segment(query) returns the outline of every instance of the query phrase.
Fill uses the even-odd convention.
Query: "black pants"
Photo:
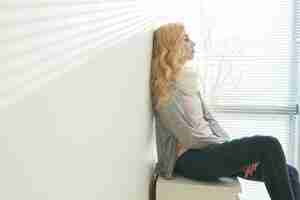
[[[300,192],[299,175],[297,169],[287,163],[281,144],[278,139],[272,136],[258,135],[246,137],[231,140],[221,144],[213,144],[201,149],[190,149],[181,155],[176,162],[174,172],[188,178],[199,180],[214,181],[219,177],[234,177],[238,176],[247,179],[252,180],[263,181],[272,200],[300,200]],[[244,173],[241,169],[242,166],[249,165],[257,161],[259,164],[251,177],[244,177]]]

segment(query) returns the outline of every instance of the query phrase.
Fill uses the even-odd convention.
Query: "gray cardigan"
[[[156,136],[156,142],[158,161],[155,165],[154,174],[153,172],[154,177],[158,175],[166,179],[171,179],[175,178],[173,171],[177,157],[176,156],[176,142],[178,141],[185,147],[189,149],[201,149],[213,143],[222,143],[231,140],[230,136],[226,132],[219,124],[208,109],[199,91],[194,95],[190,94],[189,96],[194,102],[192,110],[196,111],[201,116],[197,118],[199,123],[191,122],[190,113],[185,110],[186,108],[183,104],[183,99],[188,95],[176,86],[173,94],[167,105],[162,106],[164,107],[158,111],[154,111]]]

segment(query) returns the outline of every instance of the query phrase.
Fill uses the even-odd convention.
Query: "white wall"
[[[0,45],[0,199],[11,200],[29,199],[34,200],[97,200],[101,199],[118,200],[142,200],[148,198],[148,186],[154,158],[153,152],[154,142],[149,84],[150,72],[150,58],[152,41],[151,20],[147,18],[131,17],[119,22],[115,21],[108,22],[118,17],[106,17],[124,7],[120,4],[127,1],[94,1],[65,3],[52,1],[32,1],[30,2],[1,2],[0,11]],[[87,11],[88,16],[79,16],[80,9]],[[99,14],[99,20],[85,22]],[[104,3],[113,3],[112,7],[105,8]],[[74,17],[72,21],[67,14]],[[114,27],[110,32],[104,32]]]

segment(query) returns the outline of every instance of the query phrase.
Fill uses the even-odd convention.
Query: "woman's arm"
[[[204,118],[208,121],[214,126],[217,128],[217,132],[221,134],[227,138],[229,139],[227,140],[231,140],[231,137],[230,136],[225,130],[214,117],[209,110],[206,104],[202,98],[200,92],[200,91],[197,93],[201,100],[204,114]]]
[[[190,113],[188,112],[184,112],[184,108],[180,103],[180,101],[176,101],[176,99],[174,98],[169,100],[171,102],[166,105],[162,109],[158,111],[159,115],[159,118],[161,122],[164,127],[171,131],[171,132],[184,147],[189,148],[194,147],[192,148],[202,147],[203,143],[214,143],[219,140],[224,140],[216,136],[209,136],[197,134],[195,134],[195,130],[193,126],[186,120],[190,117],[183,115],[187,115]]]

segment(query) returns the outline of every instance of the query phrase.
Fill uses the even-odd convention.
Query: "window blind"
[[[196,60],[200,63],[199,68],[202,90],[204,97],[220,122],[233,138],[258,134],[277,136],[282,144],[289,162],[294,164],[294,147],[293,143],[295,139],[295,115],[298,111],[297,104],[297,87],[295,74],[297,66],[293,37],[294,27],[292,26],[293,18],[292,12],[293,6],[293,0],[261,1],[244,2],[228,1],[224,2],[208,1],[203,1],[203,23],[199,23],[199,27],[205,23],[209,29],[203,31],[202,40],[198,40]],[[212,29],[207,22],[211,15],[216,25]],[[234,6],[234,12],[224,10],[225,5],[229,7]]]

